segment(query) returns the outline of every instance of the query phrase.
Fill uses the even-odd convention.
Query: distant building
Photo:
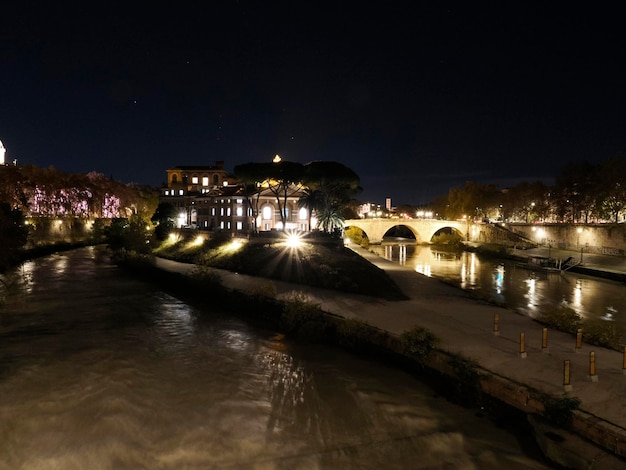
[[[380,204],[370,203],[372,202],[368,202],[360,205],[357,210],[359,217],[364,218],[368,217],[372,218],[376,217],[380,217],[387,214]]]
[[[170,203],[178,209],[177,227],[212,231],[223,230],[238,236],[256,231],[283,230],[283,224],[276,197],[269,189],[260,187],[258,191],[246,194],[244,186],[225,170],[223,161],[217,161],[214,166],[178,166],[167,169],[167,185],[161,189],[160,202]],[[309,231],[308,210],[298,207],[298,201],[303,192],[293,186],[284,209],[286,230]]]

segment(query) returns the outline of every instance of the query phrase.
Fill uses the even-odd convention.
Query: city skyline
[[[400,2],[378,9],[351,2],[319,2],[314,5],[273,2],[262,5],[244,1],[228,1],[200,10],[184,2],[175,9],[83,5],[24,3],[8,7],[0,37],[0,138],[7,150],[6,159],[71,172],[100,172],[117,180],[160,186],[169,167],[225,162],[228,170],[241,163],[271,160],[276,153],[290,161],[335,160],[353,169],[361,178],[361,200],[382,204],[388,196],[397,204],[423,204],[468,181],[497,184],[503,188],[524,180],[550,182],[567,163],[585,160],[598,164],[626,149],[625,118],[626,91],[621,82],[624,45],[616,12],[511,3],[488,8],[464,5],[420,5],[410,9]]]

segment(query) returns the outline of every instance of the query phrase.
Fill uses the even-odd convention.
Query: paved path
[[[542,349],[542,334],[543,326],[523,315],[470,298],[461,290],[415,272],[409,268],[384,259],[361,248],[355,248],[358,253],[388,273],[410,299],[403,301],[387,301],[371,297],[345,294],[334,291],[275,281],[271,281],[276,287],[279,297],[286,297],[295,292],[304,293],[325,311],[349,318],[356,318],[397,335],[417,325],[428,329],[441,339],[441,348],[475,361],[488,370],[556,396],[564,395],[563,376],[564,360],[570,360],[572,391],[568,394],[582,401],[581,409],[626,430],[626,376],[623,372],[623,353],[585,344],[576,352],[575,337],[553,330],[548,330],[547,349]],[[230,288],[245,290],[266,284],[268,280],[221,270],[223,284]],[[185,273],[192,269],[190,265],[160,259],[156,262],[161,268]],[[595,355],[597,381],[592,381],[589,375],[589,358],[592,351]],[[616,258],[610,268],[626,273],[626,262],[621,258]],[[527,358],[520,357],[519,350],[520,335],[523,331],[525,335]],[[589,255],[586,259],[586,266],[600,267],[603,259]],[[499,315],[500,335],[493,335],[494,315]]]

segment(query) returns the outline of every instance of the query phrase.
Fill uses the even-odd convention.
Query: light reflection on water
[[[523,454],[518,439],[468,410],[456,407],[434,394],[433,390],[406,373],[328,347],[293,344],[274,332],[254,328],[226,314],[185,303],[105,265],[96,264],[87,249],[66,254],[67,261],[62,275],[55,271],[56,260],[48,258],[34,262],[30,271],[37,289],[30,291],[25,303],[9,299],[0,313],[0,410],[3,432],[0,441],[0,468],[126,469],[223,468],[289,469],[384,468],[519,468],[544,469],[548,466]],[[43,286],[55,286],[52,293]]]
[[[456,284],[463,289],[475,291],[486,297],[533,317],[562,305],[567,305],[576,311],[585,320],[613,322],[622,334],[626,336],[626,291],[622,283],[569,273],[549,273],[529,270],[519,267],[514,262],[483,258],[475,253],[465,252],[447,252],[421,245],[407,245],[402,247],[390,245],[370,246],[371,250],[388,259],[413,268],[417,272],[426,276],[439,278]]]

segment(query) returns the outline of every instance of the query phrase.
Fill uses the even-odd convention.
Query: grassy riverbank
[[[169,259],[266,278],[351,293],[373,296],[391,300],[401,300],[407,298],[385,272],[341,244],[334,243],[303,243],[298,246],[292,246],[280,239],[265,240],[246,243],[234,242],[230,239],[215,239],[201,242],[194,240],[166,241],[152,251],[155,255]]]

